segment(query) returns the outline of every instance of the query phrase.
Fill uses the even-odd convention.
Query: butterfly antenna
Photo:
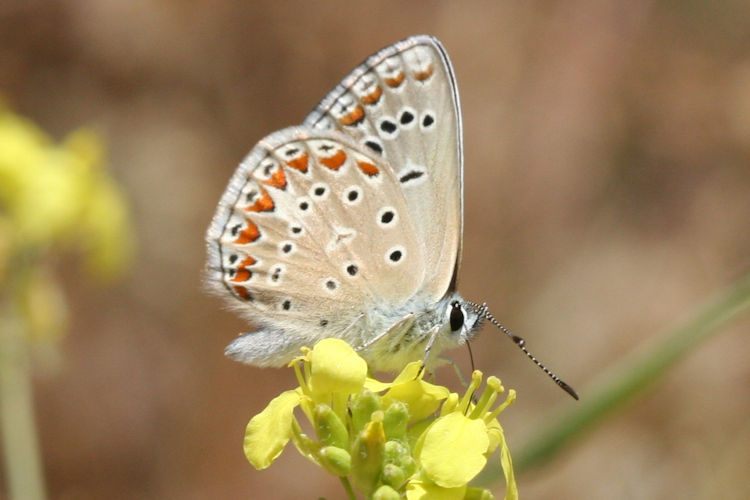
[[[472,373],[475,369],[475,365],[472,351],[470,345],[470,343],[467,339],[466,344],[468,350],[471,365]]]
[[[576,400],[580,399],[573,388],[561,379],[532,355],[525,345],[526,343],[524,339],[514,334],[507,328],[500,323],[490,312],[486,303],[478,304],[471,302],[467,302],[474,307],[477,312],[509,337],[526,355],[530,359],[545,373],[561,388]]]

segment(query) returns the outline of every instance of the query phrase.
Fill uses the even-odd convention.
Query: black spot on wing
[[[375,152],[381,155],[382,155],[383,151],[383,148],[381,144],[372,140],[367,140],[364,144],[369,148]]]
[[[420,178],[425,173],[422,171],[416,170],[412,170],[403,175],[399,178],[400,183],[404,183]]]

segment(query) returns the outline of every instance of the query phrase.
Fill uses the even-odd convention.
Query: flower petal
[[[518,492],[515,480],[510,451],[501,428],[499,434],[501,440],[500,444],[501,448],[500,455],[501,467],[502,467],[506,482],[506,489],[505,500],[518,500]]]
[[[389,388],[393,385],[392,383],[382,382],[377,380],[373,378],[367,377],[365,383],[365,387],[369,390],[374,393],[378,393],[383,391]]]
[[[486,424],[487,432],[490,442],[487,450],[485,454],[487,456],[491,455],[503,441],[502,429],[499,423],[496,419],[492,419],[489,423]]]
[[[487,460],[484,454],[487,450],[490,443],[484,420],[470,419],[458,411],[437,419],[427,430],[421,447],[419,460],[426,476],[438,485],[447,488],[452,488],[465,485],[479,473],[485,465]]]
[[[282,393],[271,401],[263,411],[251,419],[246,429],[244,444],[244,452],[249,462],[257,469],[266,469],[280,455],[290,438],[292,433],[293,412],[299,403],[301,395],[300,390],[290,390]]]
[[[464,485],[453,488],[444,488],[433,483],[427,479],[415,478],[409,481],[406,487],[406,496],[407,500],[462,500],[465,495],[467,487]]]
[[[330,338],[322,340],[316,344],[310,354],[311,371],[310,384],[314,395],[323,397],[335,393],[355,394],[362,391],[367,373],[367,363],[347,343],[339,339]]]
[[[420,378],[421,362],[413,362],[406,366],[393,382],[390,389],[383,397],[384,404],[388,405],[395,401],[400,401],[407,404],[409,412],[409,422],[415,422],[421,420],[435,412],[439,407],[441,401],[447,398],[450,392],[447,388],[425,382]]]

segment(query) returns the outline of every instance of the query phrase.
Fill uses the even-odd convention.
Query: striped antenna
[[[526,355],[530,359],[562,389],[575,399],[580,399],[574,389],[551,371],[534,356],[528,350],[524,339],[514,334],[507,328],[500,323],[490,312],[486,302],[480,305],[469,301],[467,301],[481,316],[485,318],[507,335]]]

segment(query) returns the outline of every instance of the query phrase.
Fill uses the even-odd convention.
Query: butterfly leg
[[[464,388],[468,387],[468,382],[462,372],[460,368],[455,360],[449,357],[440,355],[438,358],[441,362],[445,362],[451,366],[456,374],[458,379],[460,383]]]
[[[365,314],[364,313],[360,313],[339,335],[340,336],[346,338],[345,334],[346,334],[351,330],[361,321],[365,318]]]
[[[423,368],[427,365],[429,359],[430,353],[437,339],[439,331],[440,331],[439,326],[435,326],[429,333],[429,340],[427,345],[425,349],[423,360],[422,362]]]
[[[410,313],[400,319],[387,330],[377,335],[355,350],[364,350],[370,347],[377,342],[387,337],[399,338],[407,332],[413,326],[415,319],[414,314]]]

